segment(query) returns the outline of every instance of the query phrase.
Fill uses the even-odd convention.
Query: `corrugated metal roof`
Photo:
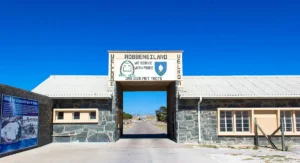
[[[228,98],[226,99],[235,98],[300,98],[300,76],[184,76],[183,87],[179,91],[180,98],[199,98],[200,96],[203,98]],[[59,75],[51,76],[34,89],[33,92],[45,95],[54,98],[111,98],[112,94],[108,87],[108,76],[75,76],[69,75],[65,76]]]
[[[300,76],[184,76],[183,87],[179,92],[180,98],[193,98],[197,97],[210,98],[287,98],[300,97]]]
[[[108,77],[106,76],[77,76],[69,75],[65,76],[57,75],[53,75],[55,76],[51,76],[31,91],[33,92],[48,96],[52,98],[111,98],[112,93],[110,92],[109,91],[107,86],[108,84]]]

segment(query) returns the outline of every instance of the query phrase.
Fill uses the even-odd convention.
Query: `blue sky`
[[[159,0],[144,1],[138,0],[112,0],[108,1],[94,0],[88,0],[82,1],[72,0],[11,0],[0,2],[0,58],[1,64],[0,83],[6,84],[28,90],[32,89],[52,74],[77,75],[106,75],[108,71],[108,59],[107,50],[184,50],[183,59],[183,75],[299,75],[300,43],[300,0],[199,0],[195,1],[187,0],[183,1]],[[125,93],[125,111],[134,112],[136,101],[141,101],[143,97],[147,97],[145,105],[150,107],[144,110],[155,109],[164,104],[165,100],[154,101],[160,99],[165,99],[165,93],[160,93],[154,96],[143,92],[134,94],[130,93]]]

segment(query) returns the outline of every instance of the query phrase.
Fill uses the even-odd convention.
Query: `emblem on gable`
[[[133,76],[134,72],[134,66],[132,62],[128,60],[127,60],[123,62],[120,67],[120,74],[119,76],[125,77],[129,77]]]
[[[166,73],[167,69],[167,62],[155,62],[155,69],[156,73],[160,76],[162,76]]]

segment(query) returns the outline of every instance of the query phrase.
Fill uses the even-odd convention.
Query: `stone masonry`
[[[113,101],[112,110],[115,115],[115,118],[120,120],[116,124],[116,137],[115,141],[119,140],[119,139],[123,134],[123,89],[120,83],[116,82],[114,86],[114,94]]]
[[[176,114],[177,128],[177,132],[178,136],[177,141],[179,143],[193,143],[198,142],[198,126],[197,107],[197,102],[199,101],[196,101],[196,105],[195,106],[194,100],[178,100],[178,110]]]
[[[112,100],[106,99],[73,99],[71,100],[64,99],[60,100],[54,100],[54,108],[98,108],[99,112],[99,120],[98,124],[53,124],[53,142],[115,142],[115,128],[116,130],[115,116],[112,112]]]
[[[176,140],[175,127],[175,119],[174,115],[176,112],[176,87],[175,82],[173,82],[169,84],[167,88],[167,124],[168,122],[167,129],[167,133],[169,138],[175,141]]]
[[[217,108],[222,107],[241,107],[245,108],[258,107],[300,107],[300,100],[295,99],[287,100],[269,100],[203,100],[201,103],[201,110],[200,114],[201,120],[201,131],[202,143],[207,144],[233,145],[254,145],[254,136],[217,136]],[[179,125],[179,130],[178,134],[179,138],[178,142],[181,143],[190,143],[188,142],[197,143],[198,141],[198,123],[197,106],[198,100],[184,100],[180,99],[178,108],[177,117],[177,122]],[[285,136],[286,145],[295,144],[300,144],[300,137],[296,136]],[[267,140],[263,137],[259,137],[259,145],[268,145]],[[278,147],[281,142],[281,137],[273,137],[272,139]]]

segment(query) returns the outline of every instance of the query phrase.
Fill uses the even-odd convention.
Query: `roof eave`
[[[43,95],[47,96],[52,99],[112,99],[113,96],[112,93],[106,93],[104,94],[94,94],[96,95],[90,94],[45,94]]]
[[[198,98],[202,97],[202,99],[299,99],[300,97],[300,95],[294,95],[278,96],[205,96],[197,95],[199,96],[194,95],[192,96],[184,95],[180,95],[180,99],[200,99]]]
[[[110,96],[103,96],[99,97],[98,95],[98,97],[94,96],[87,96],[83,97],[75,96],[77,97],[69,96],[58,96],[52,97],[54,96],[48,96],[49,98],[54,99],[112,99],[112,97]]]

